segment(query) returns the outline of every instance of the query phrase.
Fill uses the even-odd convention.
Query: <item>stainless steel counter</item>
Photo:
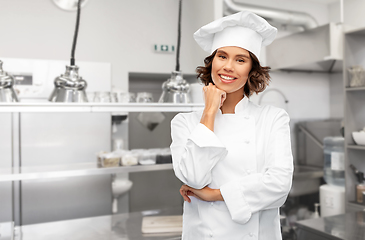
[[[344,214],[322,218],[303,220],[297,222],[297,240],[305,240],[309,239],[313,240],[326,239],[332,239],[336,240],[340,239],[349,240],[365,240],[365,212],[351,212]]]
[[[142,220],[144,216],[157,216],[180,215],[182,214],[182,208],[171,208],[169,209],[155,210],[149,211],[111,215],[98,217],[79,219],[64,221],[53,222],[15,227],[15,236],[14,240],[63,240],[67,239],[78,240],[112,240],[116,239],[121,240],[181,240],[181,234],[173,233],[157,234],[144,234],[141,232]]]

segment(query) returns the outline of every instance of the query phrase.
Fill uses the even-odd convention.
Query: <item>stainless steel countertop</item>
[[[182,208],[168,208],[170,209],[155,210],[140,212],[110,215],[97,217],[79,219],[46,223],[20,226],[15,227],[15,236],[14,240],[64,240],[68,239],[77,240],[112,240],[116,239],[121,240],[181,240],[181,234],[174,233],[156,234],[143,234],[141,231],[142,220],[144,216],[157,216],[178,215],[182,215]]]
[[[296,223],[298,228],[314,233],[321,236],[326,237],[326,239],[330,239],[359,240],[365,240],[365,212],[349,212],[349,213],[333,216],[313,219],[303,220]]]

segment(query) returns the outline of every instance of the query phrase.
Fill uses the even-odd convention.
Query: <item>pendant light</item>
[[[7,72],[3,71],[2,64],[3,66],[3,62],[0,59],[0,102],[18,102],[18,98],[13,88],[14,82],[14,77],[8,74]]]
[[[64,10],[69,11],[73,11],[77,10],[78,0],[53,0],[54,4],[58,7]],[[84,7],[89,0],[81,0],[81,8]]]
[[[88,102],[87,97],[85,90],[87,86],[87,82],[80,77],[78,73],[79,67],[75,65],[75,51],[77,39],[80,18],[81,0],[78,0],[77,9],[77,15],[76,24],[71,55],[70,66],[66,65],[66,72],[55,78],[54,82],[55,88],[49,98],[49,101],[54,102]]]
[[[159,100],[160,103],[190,103],[189,88],[189,83],[184,79],[181,70],[180,72],[180,67],[179,58],[180,52],[181,30],[181,12],[182,0],[179,0],[179,4],[178,27],[178,37],[176,57],[176,66],[175,71],[172,72],[170,78],[162,84],[162,88],[163,92]]]

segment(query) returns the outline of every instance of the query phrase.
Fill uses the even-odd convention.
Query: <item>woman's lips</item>
[[[228,75],[218,74],[219,78],[220,78],[221,82],[226,83],[230,83],[234,82],[236,78]]]

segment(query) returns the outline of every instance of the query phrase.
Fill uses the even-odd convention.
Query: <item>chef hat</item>
[[[213,53],[216,49],[227,46],[235,46],[243,48],[253,53],[259,59],[261,47],[269,45],[276,37],[277,29],[269,24],[265,19],[251,12],[243,11],[232,15],[230,15],[214,21],[202,27],[194,33],[194,38],[201,48],[209,53]]]

